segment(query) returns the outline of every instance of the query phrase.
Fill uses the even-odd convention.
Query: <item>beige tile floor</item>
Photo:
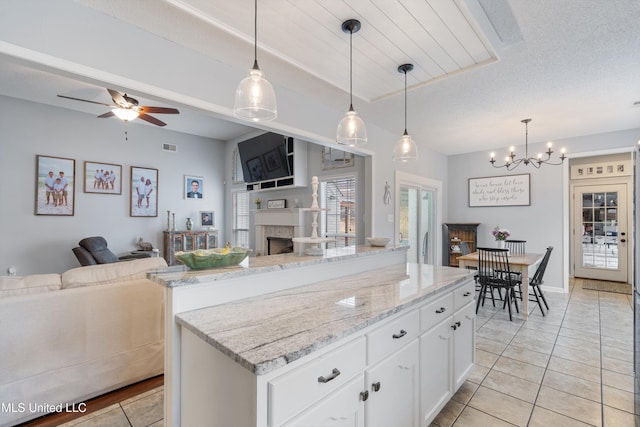
[[[571,292],[567,294],[545,293],[551,309],[546,317],[542,317],[536,303],[530,303],[531,315],[526,323],[518,316],[510,323],[507,313],[500,308],[493,308],[490,303],[480,308],[477,320],[477,364],[471,376],[431,424],[438,427],[527,426],[634,426],[633,363],[633,316],[631,295],[589,290],[583,290],[581,278],[571,282]]]
[[[477,364],[471,376],[433,422],[433,427],[564,426],[634,426],[633,403],[633,353],[632,334],[633,322],[631,296],[613,293],[581,289],[581,282],[578,278],[571,286],[570,294],[545,293],[551,309],[546,317],[542,317],[535,303],[530,303],[531,315],[526,323],[518,315],[510,323],[507,312],[489,305],[479,310],[477,321]],[[158,427],[163,425],[163,386],[68,423],[63,426],[91,427],[95,426]]]

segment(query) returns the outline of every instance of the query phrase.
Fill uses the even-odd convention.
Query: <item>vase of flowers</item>
[[[261,209],[261,199],[259,198],[255,198],[254,200],[256,207],[257,210]]]
[[[505,247],[505,240],[510,236],[510,232],[506,229],[497,226],[493,229],[492,234],[496,241],[496,246],[499,248],[504,249]]]

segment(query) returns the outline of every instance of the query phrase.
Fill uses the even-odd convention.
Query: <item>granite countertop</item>
[[[341,339],[399,311],[416,305],[430,296],[450,286],[457,285],[473,275],[470,270],[428,265],[402,264],[396,267],[380,269],[344,277],[339,280],[331,280],[178,314],[175,321],[255,374],[263,375]]]
[[[182,265],[169,267],[165,269],[150,271],[147,275],[149,279],[159,284],[170,288],[246,276],[316,264],[335,262],[358,257],[363,257],[396,251],[407,251],[409,246],[399,246],[375,247],[363,245],[329,249],[325,250],[322,256],[297,255],[292,253],[288,254],[252,257],[248,258],[238,266],[217,269],[201,270],[191,270]]]

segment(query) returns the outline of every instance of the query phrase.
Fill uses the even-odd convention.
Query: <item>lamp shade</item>
[[[235,115],[246,120],[257,121],[269,121],[277,118],[277,107],[275,93],[273,87],[263,76],[263,74],[259,68],[254,67],[250,72],[248,77],[244,78],[238,85],[235,96],[234,109]]]
[[[405,162],[410,160],[414,160],[418,159],[418,151],[417,146],[415,142],[412,137],[405,132],[401,138],[395,142],[393,150],[393,160]]]
[[[338,124],[336,140],[338,144],[350,146],[361,146],[367,143],[366,129],[363,121],[351,107],[349,110]]]
[[[113,112],[115,116],[124,121],[130,121],[136,119],[139,115],[139,114],[136,110],[132,109],[119,108],[115,108],[111,110]]]

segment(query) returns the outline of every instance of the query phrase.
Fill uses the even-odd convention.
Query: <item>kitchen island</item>
[[[369,255],[377,266],[323,280],[315,277],[307,284],[293,286],[258,296],[237,299],[213,306],[176,313],[175,318],[180,334],[180,394],[172,415],[181,414],[171,425],[253,426],[364,425],[427,425],[469,375],[475,359],[475,313],[472,274],[458,269],[392,262],[385,266],[379,265],[386,258],[392,258],[396,248]],[[299,265],[295,270],[312,267]]]
[[[148,278],[164,288],[165,312],[164,318],[165,328],[165,423],[172,426],[180,426],[182,350],[182,328],[176,321],[176,314],[201,308],[225,304],[243,299],[298,287],[326,280],[335,280],[350,275],[392,266],[405,265],[407,247],[382,247],[357,246],[344,248],[326,249],[322,256],[303,256],[288,254],[247,258],[240,266],[213,270],[190,270],[182,266],[174,266],[167,269],[149,272]]]

